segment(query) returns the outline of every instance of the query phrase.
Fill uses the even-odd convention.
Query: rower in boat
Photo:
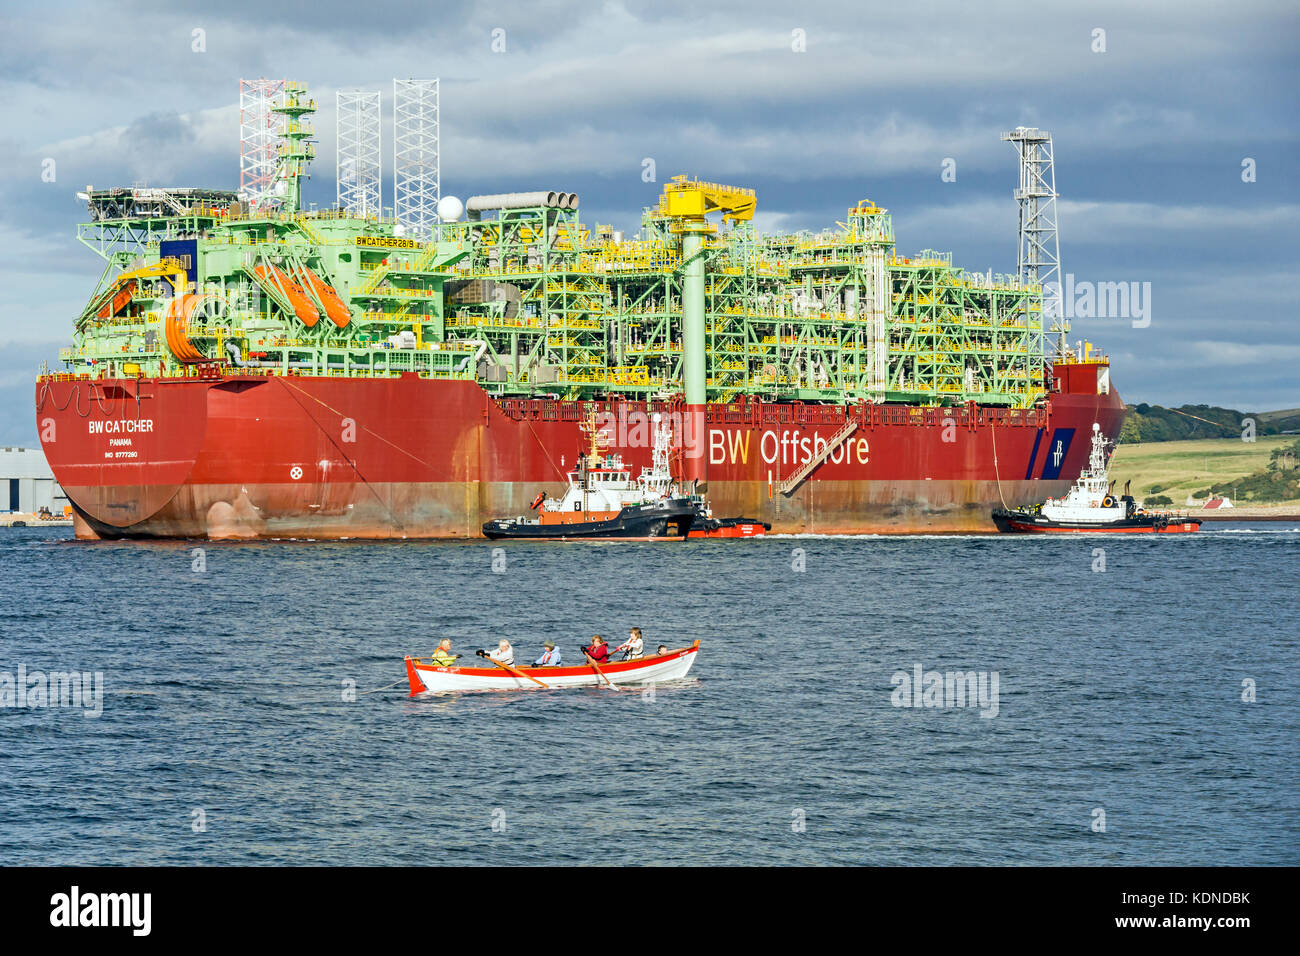
[[[489,652],[482,650],[477,651],[477,656],[486,657],[510,667],[514,665],[513,648],[507,639],[502,638],[499,643],[497,648]]]
[[[561,652],[553,640],[546,640],[544,643],[545,650],[534,663],[534,666],[543,667],[555,667],[562,666],[562,657]]]
[[[599,665],[608,664],[609,649],[607,644],[602,636],[598,634],[593,636],[592,641],[590,645],[582,649],[584,653],[590,657]]]
[[[625,660],[642,657],[643,651],[643,643],[641,629],[638,627],[632,627],[629,631],[629,636],[627,641],[620,645],[615,650],[623,653],[621,660]]]
[[[443,638],[440,642],[437,648],[430,659],[431,663],[435,666],[452,666],[459,655],[455,655],[451,653],[451,640],[448,638]]]

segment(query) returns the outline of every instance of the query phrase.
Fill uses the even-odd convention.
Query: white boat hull
[[[541,690],[543,684],[548,688],[563,688],[605,685],[605,679],[589,665],[515,668],[542,683],[515,675],[493,665],[482,667],[438,667],[407,657],[406,664],[411,696],[452,692],[484,690]],[[698,640],[690,647],[671,651],[661,656],[651,655],[627,661],[610,662],[599,669],[611,683],[618,685],[648,685],[684,679],[694,664],[699,644]]]

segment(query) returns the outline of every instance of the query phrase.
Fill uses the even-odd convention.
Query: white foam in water
[[[769,539],[850,540],[857,539],[891,539],[895,540],[916,539],[975,540],[1069,540],[1075,536],[1081,537],[1114,536],[1110,531],[1083,531],[1070,535],[999,534],[992,532],[975,534],[965,533],[873,533],[851,534],[801,533],[770,533],[762,537]],[[1300,527],[1273,529],[1241,528],[1228,528],[1208,530],[1203,526],[1197,534],[1151,535],[1164,540],[1171,537],[1178,540],[1194,540],[1197,536],[1239,534],[1252,535],[1283,535],[1300,533]],[[1126,536],[1126,540],[1144,540],[1147,536]]]
[[[1217,529],[1212,531],[1206,531],[1203,527],[1201,534],[1223,535],[1232,534],[1267,535],[1279,535],[1300,533],[1300,528],[1276,529],[1234,528]]]

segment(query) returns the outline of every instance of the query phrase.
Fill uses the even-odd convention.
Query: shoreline
[[[27,512],[7,512],[0,515],[0,527],[33,527],[58,526],[71,527],[74,521],[71,517],[63,517],[45,518],[35,513]]]
[[[1234,508],[1223,512],[1195,512],[1189,513],[1203,522],[1217,521],[1222,522],[1258,522],[1281,521],[1300,521],[1300,510],[1292,509],[1273,511],[1256,509]]]

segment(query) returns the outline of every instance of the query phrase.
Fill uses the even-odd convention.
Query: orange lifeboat
[[[312,270],[304,266],[302,270],[316,296],[324,306],[328,316],[339,329],[346,327],[350,321],[351,317],[348,307],[334,288],[325,282]]]
[[[132,279],[120,285],[111,297],[98,311],[97,317],[103,319],[114,317],[121,313],[131,300],[136,288],[136,281]]]
[[[299,319],[308,327],[314,327],[321,315],[302,287],[277,266],[266,264],[258,266],[253,270],[260,283],[265,287],[281,293],[288,299]]]

